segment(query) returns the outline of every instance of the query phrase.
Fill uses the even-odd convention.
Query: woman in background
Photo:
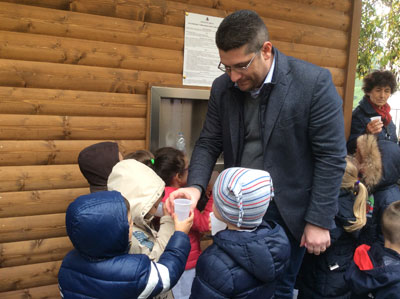
[[[356,151],[356,141],[359,136],[365,134],[365,133],[377,135],[378,140],[388,140],[397,143],[398,139],[396,133],[396,127],[392,120],[390,113],[390,107],[387,102],[390,96],[396,91],[397,85],[394,75],[389,71],[381,71],[377,70],[364,77],[363,82],[363,90],[365,95],[358,105],[353,111],[352,115],[351,132],[347,145],[348,152],[352,154]]]

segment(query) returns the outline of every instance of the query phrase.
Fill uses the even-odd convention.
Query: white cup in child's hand
[[[213,236],[220,231],[225,229],[227,226],[228,225],[217,218],[215,216],[213,212],[212,211],[209,215],[211,220],[211,235],[213,235]]]
[[[377,120],[381,121],[381,116],[373,116],[375,117],[371,117],[370,120],[372,121]]]
[[[179,221],[182,221],[189,217],[189,215],[191,208],[191,204],[192,204],[191,200],[184,198],[178,198],[174,200],[174,209],[175,213],[177,216]]]

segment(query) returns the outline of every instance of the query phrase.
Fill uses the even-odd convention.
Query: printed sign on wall
[[[217,67],[220,61],[218,50],[215,44],[215,34],[219,25],[223,19],[223,18],[209,16],[192,13],[186,13],[185,20],[184,56],[183,71],[183,85],[204,86],[211,86],[214,79],[221,75],[222,73]]]

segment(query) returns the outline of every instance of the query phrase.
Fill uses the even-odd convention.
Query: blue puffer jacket
[[[62,263],[58,276],[61,294],[65,298],[146,298],[154,296],[173,287],[183,272],[190,249],[190,242],[188,236],[182,232],[175,232],[157,263],[151,261],[147,256],[139,254],[127,254],[129,247],[129,225],[127,216],[128,212],[124,199],[120,193],[115,191],[104,191],[79,197],[67,208],[66,221],[67,232],[75,248],[67,254]]]
[[[357,260],[357,265],[354,261],[346,273],[345,278],[350,284],[353,291],[357,294],[356,298],[363,299],[371,298],[380,299],[391,299],[400,298],[400,254],[393,250],[383,247],[379,243],[375,243],[370,247],[363,245],[357,248],[355,255],[355,260]]]
[[[360,102],[358,106],[353,110],[352,114],[351,131],[350,136],[347,143],[348,152],[352,154],[355,152],[356,146],[356,142],[357,138],[361,135],[366,134],[366,130],[367,124],[371,121],[370,118],[374,116],[380,116],[373,108],[370,104],[365,96]],[[396,127],[392,120],[387,127],[383,126],[382,130],[378,135],[378,140],[388,140],[393,142],[398,143],[396,132]]]
[[[253,232],[226,230],[217,233],[214,239],[214,243],[203,252],[198,261],[196,268],[196,276],[192,286],[191,299],[202,298],[242,298],[261,299],[273,298],[276,280],[283,272],[288,264],[290,255],[290,245],[283,229],[277,223],[263,221],[261,225]]]

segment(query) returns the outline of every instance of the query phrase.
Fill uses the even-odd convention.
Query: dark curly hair
[[[166,186],[171,186],[173,177],[177,174],[182,174],[186,171],[185,154],[181,151],[172,147],[164,147],[159,149],[154,153],[155,157],[154,170],[159,177],[165,182]]]
[[[365,94],[371,92],[373,88],[377,86],[382,87],[384,87],[389,86],[392,94],[396,91],[397,87],[397,85],[395,77],[391,72],[386,70],[384,71],[379,70],[375,70],[366,76],[363,80],[363,86],[362,88]]]

